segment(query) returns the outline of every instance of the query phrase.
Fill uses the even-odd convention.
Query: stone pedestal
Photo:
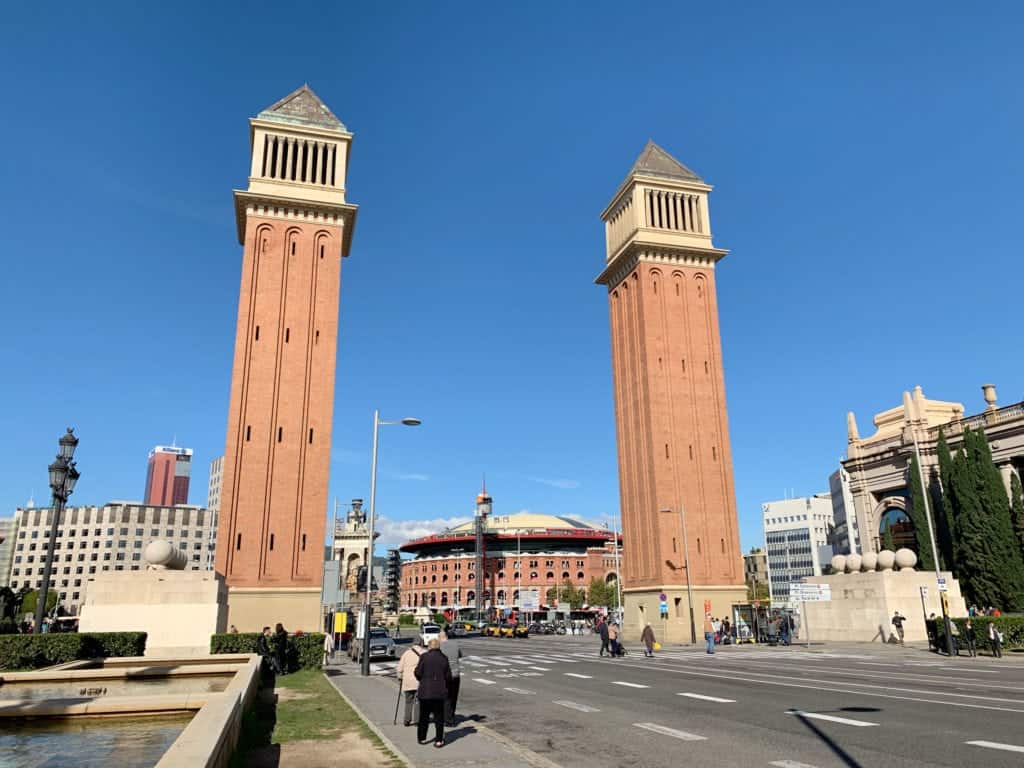
[[[672,585],[659,588],[625,589],[623,594],[624,610],[623,628],[625,639],[637,642],[646,622],[650,622],[658,642],[674,642],[689,643],[691,639],[688,593],[685,585]],[[733,619],[732,605],[747,603],[747,589],[745,585],[724,585],[720,586],[693,586],[694,620],[697,643],[704,643],[703,628],[705,601],[710,601],[710,612],[713,617]],[[661,619],[659,595],[666,594],[668,607],[668,620]]]
[[[941,617],[942,611],[935,573],[907,570],[897,571],[874,571],[806,578],[807,583],[831,585],[832,602],[809,602],[801,606],[803,625],[800,639],[805,640],[809,630],[811,641],[889,642],[895,631],[890,621],[895,611],[906,617],[904,628],[906,642],[927,642],[927,636],[924,619],[933,613]],[[952,618],[966,616],[967,610],[959,585],[950,572],[943,572],[948,588],[949,613]],[[926,587],[928,594],[922,604],[921,587]]]
[[[143,631],[148,633],[145,655],[149,657],[188,657],[209,654],[211,634],[227,631],[227,589],[222,577],[211,571],[148,570],[140,571],[102,572],[90,577],[85,602],[80,613],[79,632]]]
[[[321,593],[320,587],[283,587],[277,588],[255,587],[230,587],[228,595],[228,624],[233,625],[241,632],[259,632],[265,625],[273,628],[276,623],[281,623],[288,631],[323,632]]]

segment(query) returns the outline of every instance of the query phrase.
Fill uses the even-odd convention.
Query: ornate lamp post
[[[486,519],[492,511],[493,499],[488,495],[485,486],[476,499],[475,522],[475,604],[476,620],[478,628],[481,621],[481,604],[486,580],[484,574],[484,529],[486,525]]]
[[[59,452],[55,460],[48,468],[53,500],[49,538],[42,583],[38,596],[35,614],[35,632],[41,632],[44,619],[54,561],[58,527],[68,498],[71,494],[80,475],[72,459],[79,440],[73,435],[73,428],[68,428],[66,434],[59,439]]]

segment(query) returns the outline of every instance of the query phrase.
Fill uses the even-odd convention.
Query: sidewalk
[[[393,724],[398,693],[397,683],[393,679],[374,675],[362,678],[357,665],[345,661],[332,664],[325,671],[327,678],[385,743],[393,751],[410,766],[436,766],[441,762],[448,768],[477,768],[486,764],[490,768],[552,768],[556,765],[545,758],[513,743],[482,725],[471,712],[459,713],[456,727],[445,729],[445,747],[438,749],[431,744],[421,745],[417,743],[415,725],[405,728],[401,723],[401,711],[398,725]],[[432,723],[427,737],[432,739],[434,731]]]

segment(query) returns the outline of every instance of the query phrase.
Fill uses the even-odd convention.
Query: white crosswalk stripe
[[[693,741],[706,740],[706,737],[657,724],[649,723],[633,723],[634,727],[636,727],[669,736],[686,741]]]

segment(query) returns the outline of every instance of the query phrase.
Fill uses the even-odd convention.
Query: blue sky
[[[0,30],[0,78],[7,103],[0,126],[0,204],[6,231],[0,298],[2,328],[0,511],[47,497],[45,467],[66,424],[80,433],[78,504],[141,497],[148,449],[172,439],[195,449],[191,502],[205,503],[208,462],[223,451],[241,252],[236,240],[231,190],[246,185],[248,118],[307,81],[354,133],[348,198],[361,206],[352,255],[344,262],[331,496],[368,497],[372,410],[423,418],[419,430],[391,427],[382,432],[378,504],[391,540],[469,513],[484,471],[499,514],[525,509],[599,519],[618,510],[606,292],[592,283],[605,257],[600,212],[649,137],[715,185],[710,211],[716,244],[732,251],[717,270],[737,496],[744,549],[761,541],[760,502],[824,490],[845,445],[845,412],[854,409],[866,435],[873,413],[899,404],[902,390],[921,383],[927,395],[982,409],[981,383],[995,382],[1003,404],[1022,400],[1019,346],[1021,136],[1022,10],[1014,4],[718,5],[715,10],[610,4],[521,3],[494,11],[475,4],[385,4],[99,4],[23,4],[7,9]]]

